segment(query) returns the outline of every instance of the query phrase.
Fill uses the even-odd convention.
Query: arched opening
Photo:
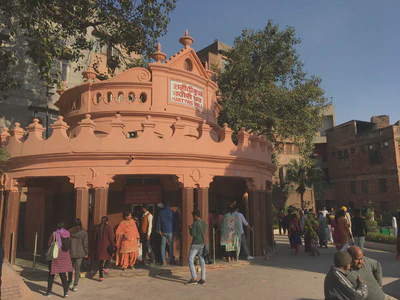
[[[107,97],[107,103],[110,103],[113,99],[113,94],[110,92],[108,92]]]
[[[121,103],[124,99],[124,95],[121,91],[118,95],[118,99],[117,97],[118,101],[118,103]]]
[[[192,71],[193,67],[193,65],[190,59],[186,59],[184,63],[184,66],[185,70],[190,71]]]
[[[135,94],[132,92],[130,92],[128,96],[128,101],[129,103],[133,103],[135,99]]]
[[[96,103],[98,104],[102,101],[102,97],[101,93],[97,93],[96,98]]]
[[[141,93],[140,96],[140,101],[139,99],[140,103],[145,103],[147,101],[147,97],[146,93]]]

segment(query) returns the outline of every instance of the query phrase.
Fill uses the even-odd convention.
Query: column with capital
[[[198,203],[198,210],[200,211],[201,217],[207,224],[207,230],[205,233],[205,244],[209,244],[209,238],[210,234],[209,229],[210,228],[208,223],[209,219],[209,188],[198,188]]]
[[[181,253],[181,263],[184,267],[188,265],[188,260],[189,250],[191,242],[190,232],[188,226],[192,224],[193,220],[191,213],[193,212],[194,208],[194,189],[190,187],[183,187],[182,190],[182,208],[181,212],[182,214],[182,230]]]
[[[85,188],[76,188],[75,191],[76,211],[76,218],[80,219],[82,223],[82,227],[87,230],[89,229],[89,190]]]
[[[108,194],[109,188],[100,187],[98,188],[94,188],[93,210],[93,225],[97,225],[100,224],[101,220],[102,217],[107,215],[108,205]]]
[[[261,232],[261,223],[260,200],[260,195],[259,191],[255,190],[249,190],[248,193],[248,198],[250,209],[250,222],[254,227],[254,239],[253,244],[255,248],[254,250],[253,248],[254,253],[252,254],[255,256],[260,256],[262,255]]]
[[[15,264],[16,251],[17,247],[18,233],[18,226],[20,206],[20,191],[16,190],[12,190],[10,191],[6,191],[5,198],[5,216],[3,232],[2,241],[4,248],[5,253],[5,257],[11,264]]]

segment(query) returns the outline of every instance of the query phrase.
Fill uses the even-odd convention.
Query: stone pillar
[[[75,188],[76,211],[76,218],[80,219],[82,223],[82,227],[87,230],[89,229],[89,193],[88,189],[81,188],[77,188],[76,190]],[[94,224],[99,224],[100,222],[96,223]]]
[[[261,232],[261,247],[262,255],[266,255],[268,252],[269,241],[268,240],[268,230],[267,209],[266,196],[266,192],[262,189],[260,192],[259,190],[260,208],[260,212]]]
[[[41,249],[45,239],[49,237],[44,237],[45,211],[46,194],[46,190],[42,188],[29,187],[27,193],[26,211],[25,218],[24,245],[25,249],[34,250],[35,238],[36,231],[38,234],[38,248]]]
[[[3,232],[2,229],[3,222],[4,208],[5,196],[4,198],[5,192],[6,191],[0,190],[0,240],[2,235],[1,233]]]
[[[10,261],[11,264],[15,264],[16,251],[17,247],[18,233],[18,225],[20,205],[20,191],[8,191],[6,194],[5,208],[4,233],[3,239],[3,243],[5,254],[5,258]],[[12,260],[10,260],[11,256],[11,249],[13,249]],[[14,243],[12,246],[12,236],[14,236]]]
[[[107,215],[108,197],[108,188],[95,188],[94,191],[94,196],[93,215],[93,219],[94,225],[100,224],[101,220],[103,216]]]
[[[201,218],[209,225],[208,223],[209,207],[209,189],[207,188],[198,188],[198,210],[199,208],[201,214]],[[207,226],[207,231],[205,234],[205,243],[208,244],[209,240],[210,232],[208,232],[209,226]]]
[[[268,245],[271,247],[273,247],[274,239],[273,220],[272,200],[272,192],[268,190],[267,189],[266,196],[266,204],[267,224],[267,237]]]
[[[190,188],[183,188],[182,191],[182,233],[181,252],[181,256],[182,260],[181,262],[183,266],[188,266],[188,258],[191,239],[190,233],[187,225],[191,225],[193,221],[192,215],[191,214],[194,209],[194,189],[189,187]]]
[[[254,226],[254,243],[253,241],[255,247],[253,255],[257,256],[261,256],[262,254],[261,237],[261,229],[260,206],[259,191],[251,190],[248,192],[249,196],[250,216],[250,224]]]

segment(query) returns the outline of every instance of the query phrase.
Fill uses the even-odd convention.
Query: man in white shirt
[[[249,226],[249,225],[242,213],[239,212],[239,208],[237,206],[235,209],[235,213],[236,213],[239,219],[241,224],[240,228],[241,240],[241,251],[243,250],[245,253],[246,258],[247,256],[247,260],[251,260],[255,258],[254,257],[250,255],[249,249],[248,248],[246,236],[244,232],[243,225],[247,227],[251,230],[253,230],[253,228]]]
[[[145,264],[146,262],[146,253],[148,252],[149,256],[151,260],[151,264],[155,264],[155,255],[153,251],[151,246],[150,239],[152,231],[153,223],[153,215],[148,211],[149,207],[147,205],[143,205],[142,210],[143,214],[141,219],[140,220],[140,227],[139,225],[141,244],[142,242],[142,263]]]
[[[323,207],[323,210],[321,211],[322,215],[326,218],[326,216],[328,212],[326,208],[327,207]]]

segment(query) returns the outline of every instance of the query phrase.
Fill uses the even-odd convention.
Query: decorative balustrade
[[[19,123],[15,123],[15,127],[11,131],[11,135],[5,127],[1,134],[1,145],[15,158],[30,155],[44,155],[59,153],[95,153],[112,152],[119,153],[123,152],[149,154],[153,155],[159,153],[165,154],[194,155],[220,157],[227,157],[244,158],[253,160],[263,163],[271,163],[270,159],[272,148],[270,144],[263,138],[254,133],[250,135],[243,127],[238,134],[238,146],[232,142],[232,130],[225,123],[219,133],[219,142],[214,141],[210,134],[211,128],[205,121],[197,128],[198,134],[197,139],[184,134],[186,125],[178,116],[173,124],[156,123],[149,114],[142,122],[142,130],[138,138],[128,138],[123,119],[120,114],[116,114],[110,125],[111,129],[110,133],[104,137],[98,137],[95,133],[96,124],[91,118],[91,114],[86,114],[79,124],[78,136],[72,138],[68,134],[68,126],[61,115],[52,126],[54,132],[46,141],[41,137],[44,129],[36,118],[27,128],[27,132],[21,128]],[[156,134],[157,126],[168,126],[172,133],[161,138]]]

